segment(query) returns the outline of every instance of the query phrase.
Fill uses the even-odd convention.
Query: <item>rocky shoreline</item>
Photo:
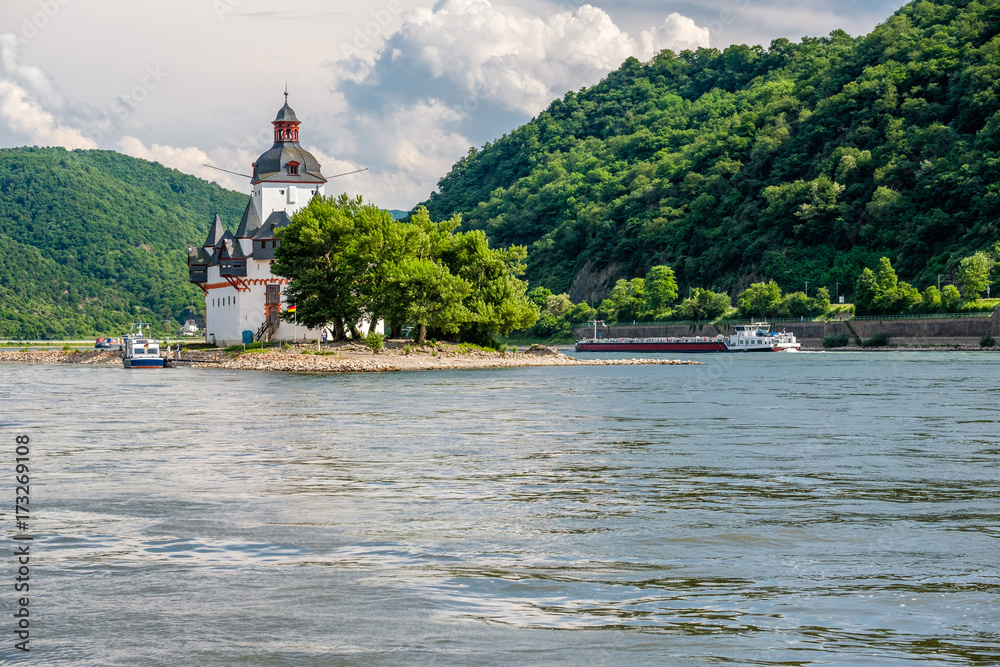
[[[580,360],[569,357],[553,348],[536,345],[521,353],[488,351],[444,343],[420,346],[391,345],[377,354],[361,344],[328,345],[318,354],[313,347],[295,346],[286,349],[274,348],[263,351],[234,352],[216,351],[184,351],[180,359],[171,361],[172,365],[241,370],[329,373],[397,372],[402,371],[514,368],[518,367],[563,366],[703,365],[695,361],[658,359],[596,360]],[[62,363],[92,365],[121,365],[120,353],[116,351],[0,350],[0,362],[31,363]]]

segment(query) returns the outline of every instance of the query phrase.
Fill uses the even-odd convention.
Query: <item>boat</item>
[[[735,326],[735,333],[729,336],[701,337],[631,338],[597,338],[595,325],[595,338],[577,341],[575,348],[576,352],[642,352],[646,353],[665,352],[710,353],[745,352],[775,352],[798,351],[801,347],[794,335],[786,332],[771,332],[768,322],[755,322]]]
[[[123,340],[119,338],[98,338],[95,342],[95,349],[123,349]]]
[[[139,322],[137,332],[135,324],[132,331],[123,338],[124,349],[122,355],[123,364],[125,368],[164,368],[164,360],[160,355],[158,341],[142,334],[143,324]],[[150,325],[145,325],[147,329]]]

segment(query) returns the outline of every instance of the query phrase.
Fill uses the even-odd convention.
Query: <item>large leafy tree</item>
[[[678,297],[678,286],[675,273],[671,267],[662,265],[652,267],[647,273],[644,284],[646,305],[649,310],[660,311],[674,303]]]
[[[364,240],[376,225],[380,213],[391,220],[391,215],[345,195],[338,199],[315,197],[308,206],[296,213],[291,224],[277,233],[281,241],[271,268],[272,273],[291,279],[286,292],[289,303],[295,304],[297,321],[311,328],[331,326],[338,336],[347,327],[353,327],[375,310],[371,284],[376,278],[378,260],[372,256],[373,247]]]
[[[969,300],[974,300],[980,297],[990,284],[990,277],[994,262],[985,252],[978,252],[973,255],[965,258],[959,263],[957,278],[962,295]]]
[[[317,197],[292,217],[292,223],[281,232],[272,272],[289,278],[288,300],[297,305],[297,320],[311,327],[332,326],[338,333],[350,328],[354,336],[360,335],[354,323],[387,317],[397,334],[403,322],[415,321],[421,343],[429,330],[443,336],[460,335],[463,339],[485,342],[493,335],[531,326],[538,317],[538,307],[527,298],[527,284],[517,277],[524,272],[524,247],[490,248],[483,232],[458,233],[458,217],[434,223],[424,209],[419,211],[407,222],[393,220],[389,213],[342,194],[338,199]]]
[[[753,284],[738,297],[737,304],[741,315],[745,317],[766,317],[776,314],[781,306],[782,294],[779,285],[773,281]]]

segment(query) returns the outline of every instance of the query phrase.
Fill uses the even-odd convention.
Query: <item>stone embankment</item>
[[[660,359],[594,360],[578,360],[564,355],[554,348],[535,346],[523,353],[499,352],[470,348],[443,343],[413,347],[392,343],[378,355],[363,345],[351,344],[328,346],[318,355],[312,348],[296,347],[255,352],[185,351],[180,360],[172,360],[173,365],[241,370],[278,371],[324,373],[334,372],[345,373],[467,369],[493,369],[523,367],[669,365],[698,365],[698,362]],[[120,353],[116,351],[65,352],[56,350],[34,351],[0,351],[0,362],[53,363],[75,363],[93,365],[121,365]]]
[[[894,346],[912,349],[979,349],[979,341],[986,333],[1000,340],[1000,310],[989,317],[880,319],[819,322],[783,322],[772,326],[772,330],[792,332],[804,348],[821,349],[824,337],[833,334],[846,335],[849,340],[849,347],[843,349],[858,350],[858,340],[864,341],[878,334],[886,334]],[[634,325],[620,324],[600,329],[601,337],[643,338],[668,336],[673,337],[730,335],[735,332],[731,325],[709,323],[698,326],[663,323],[659,325]],[[592,327],[575,327],[573,333],[578,339],[594,336]]]

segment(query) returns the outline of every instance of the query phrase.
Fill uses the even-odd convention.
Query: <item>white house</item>
[[[324,194],[327,181],[317,160],[299,145],[299,121],[288,104],[287,99],[274,120],[274,144],[253,163],[251,198],[234,235],[226,230],[217,213],[203,247],[188,249],[189,279],[204,290],[206,301],[206,342],[224,346],[242,343],[246,331],[256,340],[285,341],[316,341],[322,332],[279,319],[285,308],[285,288],[287,279],[272,275],[270,268],[278,242],[274,231],[289,224],[291,215],[308,204],[312,197]],[[380,322],[375,331],[384,332]]]

